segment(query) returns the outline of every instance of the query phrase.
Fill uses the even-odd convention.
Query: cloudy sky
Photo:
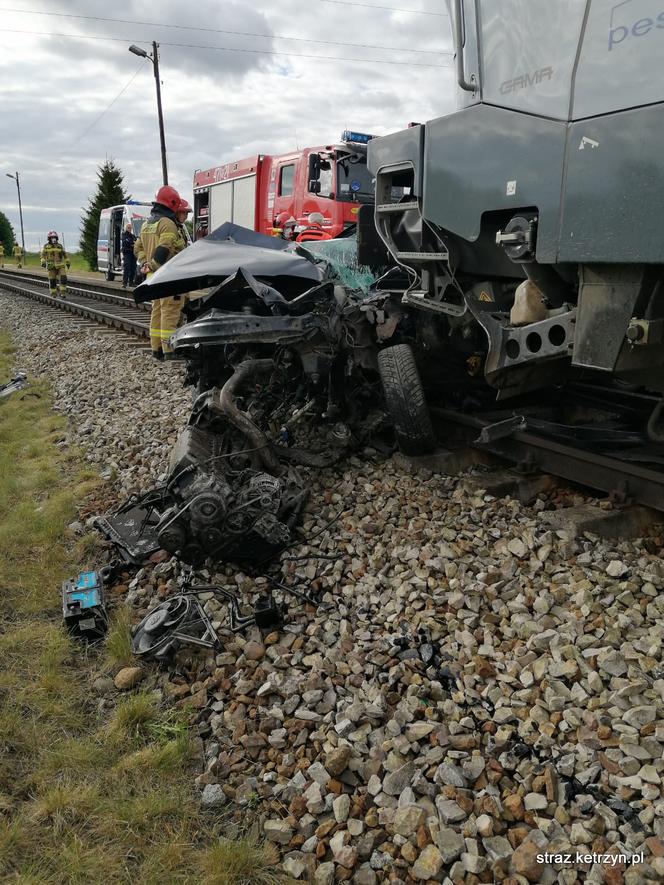
[[[170,182],[191,200],[192,172],[257,153],[279,153],[308,145],[337,141],[344,127],[381,135],[451,111],[454,103],[450,27],[445,0],[243,0],[162,0],[154,5],[132,0],[0,0],[0,172],[20,171],[27,249],[36,249],[49,227],[62,232],[71,251],[78,241],[81,210],[95,189],[96,169],[108,156],[124,171],[126,187],[136,199],[150,200],[161,180],[153,66],[126,51],[131,42],[149,49],[152,39],[160,43],[160,58]],[[19,232],[15,182],[0,174],[0,208]]]

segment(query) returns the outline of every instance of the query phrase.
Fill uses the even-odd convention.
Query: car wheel
[[[411,347],[405,343],[380,350],[378,357],[378,365],[388,412],[393,422],[395,434],[399,447],[404,454],[415,455],[423,454],[430,451],[435,447],[436,441],[426,400],[419,373]]]

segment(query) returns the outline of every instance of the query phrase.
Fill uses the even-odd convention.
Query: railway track
[[[112,287],[77,281],[68,286],[66,299],[52,297],[48,291],[48,278],[37,274],[23,273],[0,270],[0,288],[70,313],[90,319],[101,325],[119,329],[141,338],[149,338],[149,305],[136,305],[131,297],[121,294]]]
[[[118,284],[106,282],[99,278],[82,277],[67,272],[68,279],[71,286],[86,291],[100,292],[111,295],[117,295],[121,297],[130,297],[127,291]],[[14,279],[28,281],[35,281],[46,285],[48,279],[46,270],[35,268],[18,269],[7,265],[4,269],[0,269],[0,276],[6,276]]]
[[[595,444],[561,438],[558,426],[534,419],[529,422],[528,416],[516,414],[497,421],[495,416],[478,413],[470,414],[434,406],[431,410],[435,429],[439,438],[495,456],[514,465],[522,475],[545,473],[607,495],[618,505],[638,504],[664,513],[664,446],[642,441],[628,431],[616,431],[616,445],[610,450],[610,439]],[[620,449],[621,434],[625,446]]]

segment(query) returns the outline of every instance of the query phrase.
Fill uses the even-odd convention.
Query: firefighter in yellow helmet
[[[134,248],[140,270],[148,278],[160,267],[176,254],[184,249],[186,242],[179,227],[176,214],[180,208],[181,199],[177,191],[169,186],[162,186],[156,193],[152,213],[142,227]],[[167,340],[175,332],[179,322],[181,309],[184,303],[180,296],[176,296],[153,300],[150,324],[150,336],[152,356],[159,361],[174,358]]]
[[[4,246],[1,242],[0,245],[0,268],[4,268]]]
[[[59,288],[60,297],[64,299],[66,294],[67,280],[65,269],[70,267],[70,262],[64,248],[59,242],[58,233],[52,229],[47,235],[47,241],[42,250],[41,257],[41,266],[47,268],[50,296],[57,297]]]
[[[19,243],[14,243],[12,251],[12,256],[16,259],[17,267],[20,268],[22,267],[23,259],[23,252],[22,247],[17,244]]]

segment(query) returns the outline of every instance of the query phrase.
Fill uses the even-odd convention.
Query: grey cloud
[[[88,37],[103,36],[118,38],[114,41],[97,40],[51,39],[51,50],[70,60],[80,54],[91,53],[105,66],[131,69],[136,59],[126,56],[128,44],[135,43],[149,50],[153,39],[161,44],[160,55],[169,69],[180,73],[239,78],[264,63],[265,56],[238,50],[272,49],[272,30],[266,15],[249,4],[225,0],[199,0],[195,3],[184,4],[179,0],[163,0],[156,6],[133,0],[118,0],[114,4],[96,5],[96,13],[87,0],[63,0],[56,12],[74,15],[119,19],[119,23],[95,20],[62,18],[54,16],[33,16],[25,19],[52,33],[79,33]],[[194,28],[241,31],[268,35],[267,39],[227,35]],[[196,46],[228,46],[239,51],[219,51],[192,48]],[[51,4],[42,3],[42,11],[55,12]],[[173,28],[168,25],[185,25],[192,30]],[[131,22],[149,22],[157,24],[139,25]]]
[[[407,53],[404,48],[428,49],[445,47],[445,19],[407,16],[305,0],[282,0],[277,6],[264,0],[247,3],[206,0],[191,5],[165,0],[152,15],[136,0],[118,0],[100,14],[112,17],[209,26],[331,41],[387,45],[403,48],[392,52],[282,40],[253,40],[193,32],[69,22],[44,17],[38,27],[28,15],[14,26],[28,29],[122,35],[122,42],[39,40],[33,52],[9,52],[0,62],[2,98],[2,130],[0,134],[0,172],[21,170],[26,206],[44,208],[26,208],[26,230],[35,243],[52,226],[64,232],[69,246],[77,242],[81,213],[71,207],[84,207],[95,188],[97,167],[107,157],[113,157],[125,174],[126,188],[138,199],[150,199],[161,180],[153,82],[149,64],[121,98],[95,122],[140,63],[125,48],[132,42],[159,41],[225,44],[255,48],[268,46],[285,53],[313,55],[313,59],[233,53],[217,53],[162,46],[162,70],[170,181],[190,199],[193,171],[256,153],[282,153],[297,146],[336,141],[345,126],[381,134],[399,129],[412,120],[426,120],[450,111],[453,105],[452,69],[416,67],[412,62],[445,62],[445,57]],[[0,206],[18,230],[14,183],[0,174]],[[408,61],[402,66],[330,61],[323,55]],[[90,3],[83,0],[61,0],[56,10],[90,15]],[[421,7],[436,8],[434,0],[422,0]],[[54,10],[43,1],[41,9]]]

